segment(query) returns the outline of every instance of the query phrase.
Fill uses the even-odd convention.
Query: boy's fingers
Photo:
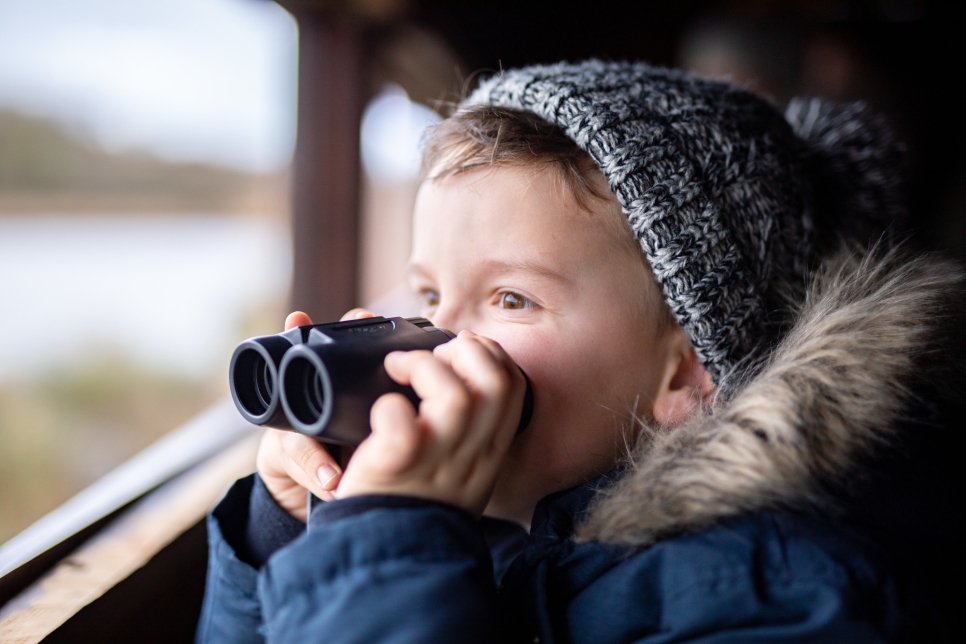
[[[372,407],[370,418],[373,434],[365,441],[371,445],[366,448],[373,451],[365,457],[371,460],[378,452],[379,468],[384,473],[397,474],[408,470],[416,460],[422,441],[422,433],[417,418],[417,413],[410,401],[401,394],[393,393],[381,396]]]
[[[515,363],[498,342],[484,336],[479,335],[463,329],[458,335],[456,339],[447,343],[437,346],[434,350],[434,354],[448,364],[452,361],[453,357],[461,344],[468,342],[476,342],[480,344],[485,348],[501,363],[507,367],[511,372],[518,370]]]
[[[522,407],[528,384],[524,373],[499,343],[489,338],[477,336],[478,341],[488,348],[493,355],[498,358],[504,366],[512,381],[512,388],[510,394],[516,396],[516,403],[505,408],[510,415],[512,433],[502,436],[500,442],[505,448],[509,446],[516,434],[516,429],[519,425],[520,419],[519,413],[522,412]]]
[[[284,327],[286,331],[290,330],[297,327],[311,325],[313,320],[305,313],[300,311],[296,311],[289,314],[286,318]]]
[[[451,368],[437,359],[428,351],[413,351],[409,352],[395,352],[388,355],[385,362],[386,370],[399,384],[410,384],[422,400],[419,411],[419,415],[436,435],[448,444],[458,439],[474,404],[473,395]]]
[[[282,440],[288,432],[271,428],[266,428],[261,439],[256,459],[256,466],[260,476],[274,478],[287,478],[284,462],[287,458],[285,454]]]
[[[495,388],[502,384],[503,374],[507,375],[510,379],[510,389],[518,386],[525,387],[525,379],[522,372],[516,364],[497,341],[466,331],[462,331],[457,339],[447,344],[436,347],[434,354],[441,358],[445,363],[453,367],[459,376],[481,394],[495,393]],[[456,369],[454,361],[458,354],[462,352],[468,356],[477,350],[476,346],[481,347],[493,358],[492,364],[496,366],[499,382],[494,382],[486,369],[479,371],[473,366]],[[485,354],[478,356],[485,359]]]
[[[384,360],[384,366],[389,376],[400,385],[409,385],[410,381],[412,364],[411,354],[420,353],[416,351],[411,352],[399,351],[395,351],[387,354]],[[425,351],[421,353],[429,353]]]
[[[508,396],[518,396],[521,402],[525,383],[522,374],[500,345],[492,340],[464,331],[454,340],[435,349],[433,353],[437,362],[449,367],[462,385],[462,390],[469,394],[466,398],[468,406],[460,410],[458,403],[448,408],[461,411],[460,431],[448,431],[452,444],[449,450],[458,449],[460,467],[469,467],[468,461],[493,453],[502,454],[512,441],[518,421],[519,405],[508,403]],[[442,414],[447,414],[446,407],[437,403],[436,394],[443,389],[440,385],[431,383],[432,399],[426,397],[419,412],[435,427],[448,427],[431,419],[431,412],[442,407]],[[391,375],[404,384],[408,384],[417,373],[394,372],[393,358],[386,362]],[[412,367],[414,363],[405,358],[396,363],[401,367],[408,364]],[[412,383],[418,394],[421,389]]]
[[[519,372],[519,368],[502,346],[496,341],[490,338],[467,331],[462,331],[461,335],[465,335],[467,338],[479,343],[483,346],[501,363],[507,368],[507,370],[516,376]],[[522,373],[518,374],[522,380]]]
[[[296,483],[309,490],[319,498],[323,498],[338,485],[342,471],[330,453],[317,441],[313,438],[292,432],[285,432],[286,436],[282,437],[282,447],[285,457],[285,471]]]
[[[512,382],[508,366],[503,360],[499,352],[482,342],[483,338],[476,336],[471,336],[456,345],[451,364],[455,373],[483,396],[488,397],[503,395],[511,386]]]
[[[275,502],[287,512],[301,520],[306,520],[306,488],[289,474],[289,460],[285,453],[283,445],[283,439],[289,432],[269,428],[265,430],[259,448],[256,461],[258,473]]]
[[[343,315],[340,321],[345,321],[369,318],[375,317],[375,313],[363,308],[354,308]]]
[[[489,447],[495,444],[501,446],[506,442],[501,439],[508,431],[509,422],[508,416],[515,411],[516,405],[508,405],[509,398],[514,392],[514,378],[507,366],[484,345],[473,338],[460,343],[451,364],[454,371],[476,395],[477,404],[469,426],[458,448],[460,461],[471,461],[490,453]]]
[[[393,490],[392,481],[415,464],[423,441],[422,428],[411,403],[401,394],[394,393],[381,396],[373,406],[369,417],[373,432],[356,449],[339,486],[333,495],[339,498],[365,493],[369,494]]]
[[[504,366],[512,381],[514,390],[518,393],[521,406],[527,389],[528,383],[523,371],[500,344],[493,339],[482,336],[475,336],[475,339],[488,349]],[[514,425],[515,428],[519,423],[518,417]]]
[[[312,325],[313,323],[310,317],[306,313],[299,311],[295,311],[288,315],[285,322],[285,330],[287,331],[293,328],[303,326]],[[368,310],[361,308],[356,308],[351,310],[342,316],[341,321],[369,318],[374,317],[374,313]]]
[[[310,317],[306,313],[299,311],[295,311],[288,315],[285,322],[285,330],[287,331],[296,327],[312,325],[313,323]],[[362,308],[356,308],[351,310],[341,317],[341,321],[370,318],[374,317],[374,313]]]
[[[433,479],[462,487],[469,480],[489,480],[513,438],[518,419],[509,417],[519,415],[518,397],[522,401],[522,374],[498,344],[470,334],[463,334],[454,341],[433,351],[394,352],[385,359],[386,372],[398,383],[411,385],[422,400],[417,418],[412,407],[401,395],[383,397],[372,410],[371,419],[373,434],[361,448],[371,452],[366,461],[379,464],[375,469],[386,473],[401,472],[418,464],[420,469],[434,470]],[[347,481],[346,493],[352,494],[352,484]],[[423,446],[427,431],[433,437]],[[410,428],[411,432],[395,434],[400,429]]]

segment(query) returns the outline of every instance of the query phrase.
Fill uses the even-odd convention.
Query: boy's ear
[[[664,378],[653,408],[654,420],[663,425],[676,425],[686,420],[692,416],[713,397],[715,387],[710,374],[703,366],[685,334],[681,332],[675,335]]]

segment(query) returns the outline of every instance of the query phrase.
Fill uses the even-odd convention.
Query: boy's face
[[[617,201],[590,200],[591,213],[579,206],[552,170],[494,166],[423,183],[415,205],[413,250],[409,275],[410,285],[425,303],[424,315],[437,325],[455,332],[466,329],[498,341],[530,378],[535,397],[534,416],[527,430],[515,439],[486,514],[528,523],[534,504],[547,494],[579,484],[612,468],[623,444],[621,431],[630,427],[632,415],[650,417],[656,394],[669,378],[669,350],[652,311],[657,287],[641,256],[627,240]]]

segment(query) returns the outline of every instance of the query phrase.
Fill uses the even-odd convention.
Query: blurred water
[[[147,367],[201,378],[224,369],[245,317],[271,299],[285,297],[291,274],[290,242],[286,226],[276,219],[178,215],[91,216],[71,215],[0,216],[0,380],[44,372],[104,353],[121,355]]]

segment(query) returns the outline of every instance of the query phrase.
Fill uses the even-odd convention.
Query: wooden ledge
[[[0,641],[21,644],[39,642],[92,602],[144,565],[169,544],[201,521],[210,508],[236,479],[253,471],[259,435],[250,433],[234,445],[158,488],[126,510],[112,523],[0,609]]]

